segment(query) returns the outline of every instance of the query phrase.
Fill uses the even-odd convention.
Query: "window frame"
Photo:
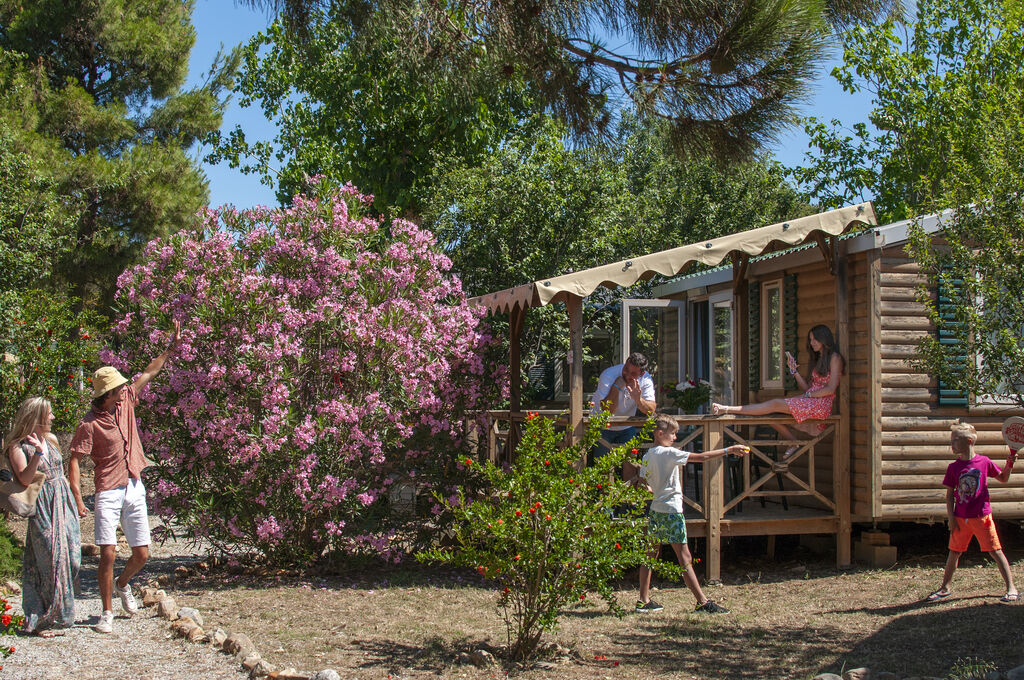
[[[760,373],[761,389],[784,389],[784,375],[782,371],[782,359],[785,346],[783,303],[783,282],[782,277],[761,282],[760,291]],[[779,349],[779,356],[774,357],[769,364],[769,355],[771,351],[771,335],[769,325],[769,306],[768,302],[769,294],[772,289],[777,290],[777,310],[778,326],[776,339]],[[767,372],[769,366],[773,366],[779,370],[778,378],[769,378]]]

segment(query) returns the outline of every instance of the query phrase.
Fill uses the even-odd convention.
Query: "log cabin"
[[[948,428],[958,418],[974,424],[979,431],[978,452],[999,460],[1007,453],[999,430],[1004,419],[1023,411],[1003,395],[966,395],[945,387],[913,364],[919,339],[935,332],[917,295],[926,278],[906,249],[911,221],[877,226],[872,205],[866,203],[530,284],[475,299],[491,311],[510,313],[512,386],[517,386],[520,374],[517,332],[529,307],[563,301],[569,310],[570,336],[567,436],[578,436],[583,424],[581,300],[598,286],[625,286],[658,273],[671,278],[654,289],[655,298],[623,301],[621,359],[630,353],[631,316],[644,312],[657,337],[655,380],[660,385],[687,377],[709,380],[718,399],[730,403],[750,403],[795,393],[795,384],[784,369],[784,351],[790,351],[804,368],[808,365],[807,334],[815,324],[829,325],[847,362],[831,418],[822,422],[822,433],[793,440],[781,439],[770,426],[793,422],[790,416],[679,414],[683,446],[715,448],[737,442],[751,445],[751,456],[685,471],[689,535],[707,539],[706,575],[715,580],[721,573],[721,539],[734,535],[826,534],[835,536],[837,565],[851,563],[854,526],[865,531],[856,549],[870,561],[895,559],[895,550],[874,527],[892,521],[936,522],[945,519],[943,474],[951,459]],[[522,414],[518,394],[513,390],[511,411],[495,412],[489,439],[491,456],[510,455]],[[990,488],[995,516],[1005,519],[1024,519],[1024,475]],[[939,233],[943,215],[929,215],[915,221],[928,233]],[[710,268],[686,276],[685,269],[697,261]],[[783,459],[781,452],[795,444],[797,454]]]

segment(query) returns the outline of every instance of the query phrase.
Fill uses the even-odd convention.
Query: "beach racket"
[[[1002,426],[1002,433],[1004,440],[1011,450],[1017,451],[1024,448],[1024,417],[1014,416],[1007,419]]]

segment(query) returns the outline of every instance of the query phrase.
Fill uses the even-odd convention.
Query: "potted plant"
[[[684,414],[696,414],[701,407],[706,407],[711,397],[711,384],[707,381],[687,378],[676,384],[668,383],[663,387],[663,391],[671,402]]]

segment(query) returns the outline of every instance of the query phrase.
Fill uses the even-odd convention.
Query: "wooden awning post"
[[[704,513],[706,521],[706,558],[705,577],[710,582],[721,581],[721,524],[724,502],[724,458],[717,457],[707,461],[704,465]],[[704,451],[709,451],[724,447],[724,421],[720,418],[714,418],[706,421]]]
[[[510,335],[509,340],[509,374],[510,382],[509,409],[512,414],[520,413],[522,402],[522,372],[521,349],[521,336],[527,309],[523,306],[516,306],[511,312],[509,318]],[[508,447],[508,457],[511,461],[518,442],[518,432],[515,420],[513,416],[510,420]]]
[[[851,412],[849,367],[846,371],[847,375],[839,382],[839,412],[840,418],[835,436],[838,444],[834,449],[833,471],[836,512],[838,516],[838,528],[836,538],[838,567],[845,567],[851,564],[851,527],[850,422]],[[835,273],[835,300],[837,340],[840,349],[849,363],[850,353],[848,270],[845,244],[837,247],[834,255]]]
[[[566,297],[566,304],[569,320],[569,331],[570,341],[568,361],[569,373],[569,423],[571,443],[575,444],[581,440],[583,432],[583,345],[582,297],[570,294]]]

